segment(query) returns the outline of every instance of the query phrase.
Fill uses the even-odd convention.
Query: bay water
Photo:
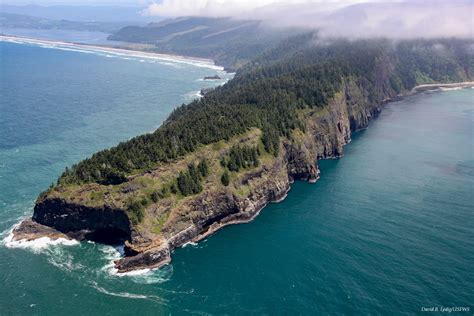
[[[174,250],[172,263],[156,271],[124,276],[114,274],[112,261],[119,256],[118,248],[85,242],[69,246],[35,244],[27,248],[9,248],[4,241],[0,246],[0,315],[49,314],[90,315],[116,315],[136,313],[161,315],[200,314],[413,314],[432,306],[465,306],[474,309],[474,200],[473,108],[474,90],[465,89],[422,94],[389,104],[367,130],[355,134],[342,159],[320,162],[321,178],[316,184],[296,182],[285,201],[267,206],[252,223],[227,227],[201,243]],[[100,150],[139,134],[154,130],[177,105],[191,100],[200,89],[222,83],[202,81],[203,76],[215,74],[230,77],[214,68],[199,65],[96,53],[88,53],[16,43],[0,42],[0,223],[1,239],[6,239],[11,228],[23,218],[32,215],[35,198],[68,166]]]

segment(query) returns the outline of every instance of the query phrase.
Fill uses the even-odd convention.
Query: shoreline
[[[171,252],[175,249],[180,248],[187,244],[192,244],[203,240],[211,236],[224,227],[232,225],[249,223],[253,221],[267,205],[269,202],[279,202],[283,201],[291,187],[292,182],[290,177],[288,186],[283,194],[274,200],[267,199],[267,200],[254,210],[250,212],[242,212],[236,216],[237,214],[230,215],[227,219],[225,218],[208,226],[207,229],[180,244],[174,245],[165,250],[162,254],[162,259],[152,264],[151,264],[125,268],[120,269],[116,262],[120,260],[115,261],[118,275],[124,275],[129,272],[144,269],[157,269],[171,262]],[[410,90],[391,98],[387,98],[381,101],[379,106],[381,108],[388,103],[398,101],[409,96],[430,91],[443,91],[442,88],[447,88],[451,89],[456,88],[470,88],[474,87],[474,81],[467,81],[469,82],[448,83],[426,84],[416,86]],[[36,238],[32,238],[33,241],[42,237],[40,232]],[[14,238],[15,241],[21,242],[22,238]],[[319,177],[308,182],[314,183]],[[351,141],[349,140],[344,145],[348,144]],[[168,247],[173,243],[169,242]],[[316,158],[315,161],[322,160]],[[122,257],[121,259],[128,258],[126,257]],[[58,239],[53,237],[53,240]],[[353,130],[352,133],[357,131]],[[186,230],[179,232],[181,233]]]
[[[120,267],[120,260],[128,257],[122,257],[118,260],[114,260],[116,275],[120,276],[124,276],[135,271],[146,270],[157,270],[172,262],[171,253],[176,249],[182,248],[188,245],[196,245],[200,242],[212,236],[225,227],[233,225],[248,224],[254,220],[269,203],[279,203],[285,200],[288,195],[288,193],[291,189],[291,182],[288,182],[288,185],[282,194],[277,199],[265,201],[262,205],[258,205],[253,211],[245,211],[229,215],[229,216],[222,219],[218,222],[212,224],[205,230],[188,240],[178,245],[173,245],[172,239],[186,231],[197,227],[192,225],[183,230],[172,237],[166,240],[166,245],[159,248],[159,256],[162,256],[161,260],[149,265],[138,265],[136,269],[126,268]]]
[[[443,83],[423,84],[415,86],[411,90],[404,93],[401,93],[394,97],[390,98],[386,98],[382,100],[380,105],[383,106],[387,104],[387,103],[399,101],[407,97],[408,97],[427,92],[445,92],[451,90],[463,89],[468,88],[474,88],[474,81],[464,81],[466,82],[448,83]]]
[[[279,203],[285,200],[295,180],[288,182],[288,187],[282,197],[279,198],[273,201],[268,201],[262,205],[248,217],[244,216],[248,214],[240,213],[241,218],[236,218],[225,222],[225,218],[220,221],[222,222],[216,222],[210,225],[207,230],[201,233],[179,246],[171,248],[167,256],[161,261],[147,268],[152,270],[156,270],[166,265],[171,263],[171,252],[176,249],[181,248],[189,244],[193,244],[195,245],[204,240],[212,236],[225,227],[233,225],[247,224],[252,222],[263,210],[269,203]],[[397,95],[396,97],[383,100],[379,106],[383,106],[389,103],[399,101],[404,98],[407,97],[425,92],[434,91],[444,91],[440,88],[460,88],[462,89],[471,87],[474,88],[474,81],[467,81],[469,82],[448,83],[424,84],[416,86],[410,91],[404,94]],[[316,179],[306,180],[309,184],[314,184],[320,179],[319,174],[319,167],[318,170],[318,175]],[[124,275],[134,270],[120,272],[118,270],[117,275]],[[329,159],[335,159],[333,158],[324,158],[320,159],[316,159],[315,161]],[[344,146],[350,143],[351,139],[350,138]],[[359,129],[351,132],[353,133],[359,131]]]
[[[65,48],[102,53],[107,53],[119,56],[152,59],[192,65],[199,67],[208,68],[219,71],[225,71],[224,67],[216,65],[214,61],[210,59],[169,54],[156,53],[130,49],[125,48],[113,47],[102,45],[93,45],[62,41],[48,40],[25,37],[0,34],[0,41],[10,42],[22,44],[31,44],[49,48],[55,48],[50,45],[56,45],[58,49]]]
[[[418,85],[414,87],[408,95],[424,92],[429,91],[436,91],[444,88],[448,89],[453,88],[465,88],[474,87],[474,81],[465,81],[467,82],[447,83],[442,83],[424,84]]]

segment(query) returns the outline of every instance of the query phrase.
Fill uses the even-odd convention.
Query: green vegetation
[[[228,186],[230,182],[230,178],[229,174],[227,170],[225,170],[221,177],[221,182],[224,186]]]
[[[144,216],[144,207],[145,206],[142,199],[141,203],[140,201],[130,201],[130,202],[127,207],[127,212],[132,223],[136,225],[142,221]]]
[[[221,165],[225,167],[230,171],[238,172],[240,169],[244,169],[252,167],[258,167],[260,163],[258,157],[260,153],[257,146],[252,147],[244,145],[235,145],[231,147],[229,153],[228,158],[222,157],[221,161]]]
[[[153,203],[157,203],[160,199],[161,198],[164,196],[162,195],[157,191],[153,191],[150,196],[150,200],[151,199]]]
[[[189,164],[186,171],[181,171],[177,179],[177,186],[180,192],[184,196],[186,196],[198,193],[202,191],[202,187],[201,180],[208,175],[208,168],[206,160],[201,160],[197,167],[193,164]]]
[[[286,28],[280,28],[276,31],[266,27],[260,27],[260,21],[245,20],[226,18],[192,17],[165,20],[159,23],[151,23],[145,26],[127,26],[112,34],[109,39],[134,43],[153,45],[153,52],[168,53],[206,58],[210,58],[229,69],[237,69],[268,48],[273,46],[279,41],[291,35],[295,35],[299,31]]]
[[[169,214],[164,214],[160,216],[159,219],[154,221],[154,224],[151,230],[153,233],[158,234],[162,231],[161,230],[167,219]]]
[[[112,185],[127,181],[127,176],[173,161],[194,151],[200,146],[228,140],[253,128],[258,128],[263,131],[261,140],[266,151],[274,156],[278,155],[282,138],[288,138],[297,129],[304,131],[306,127],[300,114],[309,109],[322,109],[350,82],[361,88],[365,95],[361,96],[366,103],[377,104],[386,98],[411,89],[417,84],[432,81],[450,82],[466,80],[474,75],[474,65],[471,50],[472,41],[455,39],[406,41],[396,43],[386,40],[335,41],[322,45],[308,44],[315,34],[305,34],[283,42],[277,47],[268,51],[238,72],[233,80],[209,93],[203,98],[177,108],[159,129],[153,133],[136,137],[113,148],[101,151],[65,171],[58,180],[58,185],[63,186],[96,182],[101,184]],[[163,189],[162,195],[179,192],[184,196],[197,193],[202,190],[201,180],[210,172],[206,163],[202,161],[197,167],[193,164],[179,174],[178,180]],[[255,149],[236,148],[224,165],[230,170],[234,171],[259,163],[254,156]],[[224,185],[228,182],[223,174],[221,180]],[[130,211],[139,215],[134,206]]]
[[[114,32],[125,26],[128,22],[89,22],[73,21],[61,19],[62,20],[43,18],[26,15],[9,13],[5,12],[0,12],[0,28],[18,28],[37,29],[60,30],[73,30],[80,31],[103,32],[105,33]]]

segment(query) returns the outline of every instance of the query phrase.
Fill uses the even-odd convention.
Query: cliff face
[[[258,168],[244,172],[241,176],[233,179],[230,187],[219,186],[211,178],[204,186],[204,190],[199,194],[180,200],[163,199],[148,208],[144,222],[138,225],[133,224],[123,206],[115,205],[104,198],[104,202],[93,205],[88,202],[61,197],[66,193],[48,194],[38,200],[34,210],[33,221],[26,221],[15,230],[16,239],[26,238],[30,239],[46,235],[53,238],[64,236],[77,239],[88,239],[111,244],[125,241],[125,257],[116,262],[116,268],[121,272],[144,268],[154,268],[170,262],[170,252],[188,242],[196,242],[205,238],[226,225],[250,222],[269,202],[281,201],[286,195],[292,181],[296,179],[314,182],[319,178],[317,159],[338,158],[343,155],[343,146],[350,141],[352,132],[366,127],[372,118],[379,114],[380,108],[375,104],[370,104],[364,96],[361,89],[351,81],[347,80],[340,91],[326,108],[315,110],[310,110],[300,113],[306,123],[306,131],[295,130],[292,136],[282,141],[278,157],[270,157]],[[162,169],[149,172],[145,175],[152,178],[163,173]],[[222,150],[214,156],[206,156],[211,160],[216,160],[226,152]],[[122,188],[122,193],[135,190],[132,184]],[[164,219],[158,230],[153,222],[160,217]],[[241,142],[254,141],[251,135],[238,141]],[[98,191],[97,187],[91,186],[81,190]],[[109,195],[111,191],[106,191],[103,196]]]
[[[89,207],[82,205],[69,203],[59,198],[47,198],[36,203],[33,216],[32,218],[34,222],[53,228],[63,233],[69,234],[72,237],[78,239],[87,239],[112,244],[130,239],[131,233],[131,224],[127,215],[123,210],[107,207]]]

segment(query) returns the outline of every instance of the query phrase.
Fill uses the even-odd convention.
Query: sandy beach
[[[468,82],[449,83],[445,83],[425,84],[415,86],[412,90],[412,93],[420,92],[430,90],[440,89],[444,88],[448,89],[459,88],[463,88],[474,87],[474,81],[466,81]]]
[[[98,46],[61,41],[55,41],[23,37],[4,35],[0,35],[0,41],[12,42],[16,43],[36,45],[45,47],[63,49],[67,49],[79,51],[90,52],[104,53],[119,56],[134,58],[139,58],[159,60],[165,62],[188,64],[200,67],[222,71],[225,68],[215,65],[214,61],[210,59],[198,58],[175,55],[155,53],[141,51],[122,48],[118,48],[105,46]]]

